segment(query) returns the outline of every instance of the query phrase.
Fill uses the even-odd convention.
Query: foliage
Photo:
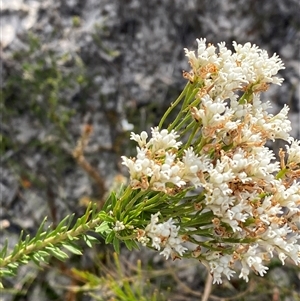
[[[74,110],[70,108],[69,102],[64,95],[71,92],[78,86],[86,84],[86,77],[83,63],[78,56],[69,54],[62,54],[56,53],[51,49],[44,48],[37,37],[30,33],[28,35],[28,49],[22,50],[14,53],[12,66],[9,70],[9,74],[2,91],[3,95],[4,122],[8,118],[16,114],[28,113],[33,117],[37,118],[40,123],[45,125],[51,123],[60,131],[67,135],[66,128],[71,116],[74,114]],[[75,68],[71,68],[67,66],[75,66]],[[20,94],[22,98],[20,102]],[[69,138],[65,135],[65,139]]]
[[[119,256],[115,252],[113,255],[113,262],[107,263],[106,265],[100,264],[100,276],[95,275],[95,273],[91,273],[84,271],[72,270],[75,275],[79,276],[84,285],[79,287],[74,287],[73,290],[83,291],[87,291],[90,296],[99,301],[111,300],[122,301],[160,301],[167,300],[167,291],[163,294],[159,294],[157,288],[147,278],[151,277],[151,272],[145,271],[142,268],[141,263],[139,260],[136,266],[132,267],[125,262],[125,266],[121,261]]]
[[[76,242],[81,237],[90,248],[93,244],[98,241],[95,237],[87,234],[87,232],[93,230],[98,227],[102,220],[97,215],[96,205],[91,209],[90,205],[83,216],[77,219],[74,225],[72,225],[73,215],[65,217],[53,230],[50,224],[44,232],[46,218],[41,224],[34,237],[26,236],[24,240],[22,232],[19,240],[9,255],[7,255],[8,249],[7,251],[8,242],[7,240],[0,253],[0,265],[1,269],[0,273],[0,277],[7,276],[11,276],[15,275],[20,264],[26,264],[31,260],[39,266],[43,263],[47,263],[50,256],[53,256],[62,261],[66,260],[68,258],[68,254],[60,249],[62,248],[71,253],[78,255],[82,254],[80,249]]]

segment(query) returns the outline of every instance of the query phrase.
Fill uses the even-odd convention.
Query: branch
[[[96,205],[90,205],[82,217],[78,218],[74,226],[70,228],[74,215],[70,215],[63,219],[55,229],[51,229],[50,225],[46,231],[43,231],[46,220],[46,217],[41,224],[35,236],[32,239],[28,234],[23,240],[23,231],[21,234],[18,242],[11,253],[12,254],[7,255],[7,250],[8,242],[7,240],[3,248],[0,252],[0,277],[5,276],[12,276],[16,275],[19,265],[26,264],[31,260],[35,262],[38,266],[42,262],[48,263],[48,259],[51,255],[62,261],[66,260],[70,256],[61,250],[62,247],[74,254],[80,255],[82,254],[80,248],[73,241],[83,238],[87,245],[90,247],[98,241],[95,237],[85,234],[89,231],[95,231],[98,226],[104,221],[96,211]]]

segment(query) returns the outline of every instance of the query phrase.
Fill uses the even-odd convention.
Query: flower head
[[[159,221],[158,217],[161,213],[160,212],[151,215],[151,221],[145,229],[145,235],[151,238],[152,242],[152,247],[160,251],[162,247],[164,249],[160,254],[164,255],[167,260],[170,256],[174,258],[178,255],[182,256],[187,249],[186,247],[182,246],[183,240],[181,236],[178,236],[178,232],[181,227],[175,225],[173,219],[171,218],[167,221],[162,223],[158,223]]]
[[[240,278],[248,282],[250,270],[263,277],[268,270],[267,265],[270,259],[277,255],[283,265],[288,257],[298,266],[300,262],[299,225],[300,203],[300,142],[290,136],[291,123],[288,119],[288,106],[284,106],[278,114],[274,115],[268,112],[272,104],[261,100],[260,94],[268,89],[270,84],[281,84],[283,80],[276,76],[279,70],[284,69],[283,63],[276,54],[270,57],[267,52],[250,43],[241,45],[233,41],[233,51],[229,50],[223,41],[216,46],[206,43],[206,39],[199,39],[197,52],[185,49],[192,71],[183,75],[189,79],[189,83],[179,98],[166,113],[161,123],[165,120],[170,111],[180,103],[181,107],[177,117],[166,129],[152,128],[150,139],[145,131],[140,134],[131,133],[131,138],[138,143],[136,158],[123,158],[123,164],[129,168],[132,188],[165,193],[164,200],[156,205],[153,200],[148,208],[155,211],[144,230],[139,230],[138,241],[145,245],[149,244],[167,258],[188,257],[196,257],[206,264],[213,276],[214,283],[221,283],[224,274],[229,280],[238,269]],[[280,139],[287,141],[286,152],[280,151],[280,161],[277,161],[274,151],[266,144],[268,140],[274,141]],[[183,245],[184,240],[189,240],[189,248]],[[178,234],[180,230],[185,233],[184,239]],[[159,219],[159,212],[163,212],[162,223]]]

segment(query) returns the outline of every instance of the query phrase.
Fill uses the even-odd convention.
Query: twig
[[[273,291],[272,300],[273,301],[279,301],[280,299],[280,295],[278,287],[274,287]]]
[[[212,288],[212,282],[213,278],[211,274],[211,273],[208,272],[208,274],[206,280],[204,291],[202,298],[202,301],[208,301],[208,299],[210,295]]]
[[[87,144],[88,144],[89,138],[92,132],[92,126],[87,124],[88,125],[85,125],[81,136],[77,143],[77,145],[73,151],[72,154],[74,158],[78,164],[80,166],[86,171],[91,178],[93,178],[98,185],[101,194],[100,198],[101,198],[105,195],[106,189],[104,179],[100,176],[98,171],[90,165],[90,163],[85,159],[84,154],[84,150]]]
[[[13,264],[17,267],[19,263],[23,263],[29,260],[29,256],[39,251],[43,251],[44,253],[39,255],[39,258],[45,258],[51,255],[56,255],[58,259],[62,260],[67,258],[62,256],[61,253],[58,253],[58,248],[61,246],[66,246],[67,242],[80,237],[84,235],[89,231],[93,230],[103,222],[102,218],[97,216],[93,219],[88,220],[90,217],[95,215],[94,208],[92,210],[88,207],[85,214],[82,217],[78,218],[73,228],[69,229],[67,226],[62,223],[64,220],[65,224],[72,219],[68,216],[56,227],[59,227],[50,232],[46,231],[41,233],[30,240],[30,236],[26,236],[25,240],[20,239],[14,250],[8,256],[4,255],[0,262],[0,269],[8,267]],[[54,252],[50,253],[49,248],[54,249]],[[42,223],[41,227],[44,225]],[[42,261],[46,262],[45,260]]]

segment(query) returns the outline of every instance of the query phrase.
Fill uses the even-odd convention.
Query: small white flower
[[[296,265],[300,263],[300,246],[298,243],[300,237],[299,233],[292,233],[292,231],[286,223],[281,227],[277,224],[271,223],[266,232],[262,234],[261,238],[258,242],[260,246],[266,247],[268,246],[272,246],[274,250],[278,252],[279,257],[282,262],[284,261],[283,253],[294,261]]]
[[[274,181],[274,186],[276,187],[276,191],[274,195],[274,200],[275,200],[282,206],[287,208],[290,212],[290,214],[288,214],[288,217],[299,212],[300,212],[299,202],[300,196],[300,182],[298,182],[294,181],[290,186],[291,187],[286,188],[281,181]]]
[[[117,232],[125,229],[125,225],[122,223],[124,222],[116,221],[115,226],[113,228],[114,231]]]
[[[288,118],[288,114],[289,108],[286,104],[284,106],[280,112],[269,120],[267,130],[269,131],[270,135],[269,137],[274,141],[274,139],[282,139],[287,141],[289,138],[289,134],[288,134],[291,130],[291,123],[289,119]]]
[[[178,234],[180,227],[176,227],[172,218],[170,218],[167,222],[159,223],[157,222],[159,221],[158,217],[161,213],[160,212],[151,215],[151,222],[146,226],[145,231],[146,235],[151,238],[152,242],[152,247],[160,251],[163,247],[163,251],[159,254],[165,256],[167,260],[170,256],[176,256],[178,253],[181,257],[187,248],[182,246],[183,240]]]
[[[230,268],[232,259],[232,255],[224,255],[217,252],[214,252],[208,251],[206,255],[205,256],[207,261],[210,268],[210,272],[212,273],[213,277],[213,284],[218,283],[216,284],[221,284],[222,282],[222,274],[226,276],[229,281],[233,276],[236,272]]]
[[[143,246],[145,246],[149,243],[150,239],[149,238],[145,236],[142,236],[137,239],[139,243],[140,242]]]
[[[253,83],[257,82],[262,83],[268,83],[281,84],[283,80],[273,76],[278,73],[278,71],[285,68],[280,58],[275,54],[271,57],[269,57],[267,52],[258,48],[255,44],[251,45],[249,42],[243,45],[237,44],[234,40],[233,45],[236,52],[233,56],[239,61],[243,70],[245,76],[247,81]]]
[[[153,127],[155,128],[151,128],[152,137],[147,144],[147,147],[150,148],[153,153],[155,153],[160,150],[166,150],[172,148],[178,149],[182,142],[177,142],[176,139],[180,136],[175,132],[177,131],[171,130],[173,131],[169,132],[165,129],[161,130],[160,131],[158,127]]]
[[[264,256],[264,253],[260,252],[258,248],[258,247],[257,243],[256,245],[250,246],[248,250],[245,254],[242,255],[242,264],[244,269],[240,276],[241,277],[243,277],[247,282],[247,273],[248,267],[250,268],[262,276],[266,273],[267,273],[268,267],[267,267],[262,264]]]
[[[148,137],[148,136],[147,132],[144,131],[139,135],[132,132],[131,133],[130,139],[133,140],[135,140],[141,148],[145,146],[146,145],[146,141]]]
[[[200,120],[204,127],[215,128],[215,129],[222,128],[225,123],[232,117],[233,111],[227,107],[223,101],[219,98],[213,99],[207,93],[201,100],[200,109],[193,107],[192,112],[193,116],[196,120]]]
[[[242,267],[241,270],[239,277],[239,278],[243,278],[247,283],[249,280],[249,276],[248,278],[250,271],[248,267]]]
[[[184,49],[187,57],[189,58],[189,61],[192,67],[196,70],[200,67],[204,66],[211,62],[211,63],[215,63],[218,62],[218,57],[216,53],[215,52],[216,48],[212,45],[206,46],[206,39],[196,39],[198,46],[197,56],[196,56],[194,51],[190,51],[186,48]]]
[[[289,164],[293,162],[293,163],[300,164],[300,140],[297,140],[291,137],[290,136],[289,141],[290,145],[287,145],[286,147],[288,156],[287,163]]]
[[[283,266],[285,264],[285,260],[287,257],[287,255],[285,253],[281,252],[278,254],[278,257],[281,261]]]
[[[207,172],[210,167],[211,161],[206,155],[198,156],[195,154],[193,148],[192,149],[191,147],[184,151],[184,155],[182,161],[182,167],[181,169],[182,175],[181,175],[184,181],[188,182],[193,184],[195,188],[202,186],[202,184],[198,176],[198,172],[201,171],[202,173]]]

